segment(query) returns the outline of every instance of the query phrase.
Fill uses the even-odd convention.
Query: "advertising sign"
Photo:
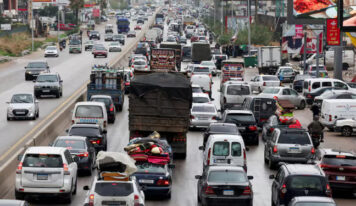
[[[55,3],[57,1],[55,0],[32,0],[32,2],[36,2],[45,3],[53,3],[51,2]]]
[[[94,8],[92,14],[93,12],[92,16],[95,17],[100,17],[100,9],[96,8]]]
[[[338,14],[339,18],[339,23],[341,31],[356,31],[356,0],[339,0]]]
[[[340,29],[338,27],[337,23],[337,19],[327,19],[327,30],[326,35],[327,45],[331,46],[335,46],[340,45]]]
[[[4,31],[10,31],[11,29],[11,24],[1,24],[1,30]]]

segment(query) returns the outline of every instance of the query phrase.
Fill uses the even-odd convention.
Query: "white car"
[[[151,70],[149,69],[147,61],[140,59],[136,59],[138,60],[134,60],[134,62],[132,64],[132,68],[135,72],[136,70],[139,71],[147,71]]]
[[[335,126],[334,128],[335,132],[341,132],[342,136],[351,136],[356,130],[356,122],[355,118],[348,118],[346,119],[336,120]]]
[[[57,147],[40,146],[36,147],[29,147],[24,154],[19,156],[20,162],[18,165],[16,172],[15,191],[15,198],[22,200],[27,196],[35,195],[46,196],[52,196],[65,199],[67,203],[71,203],[72,196],[77,190],[77,173],[78,167],[76,161],[80,161],[76,155],[73,159],[68,149],[63,147]]]
[[[192,103],[212,103],[210,98],[208,94],[202,93],[193,93],[192,95],[192,99],[193,99]]]
[[[109,52],[121,52],[122,50],[120,43],[117,42],[113,42],[109,44]]]
[[[7,102],[8,105],[7,110],[7,120],[20,119],[30,119],[35,120],[38,116],[39,118],[39,108],[38,101],[33,94],[27,93],[22,93],[20,94],[14,94],[12,97],[10,102]]]
[[[85,205],[93,205],[97,206],[108,205],[115,205],[138,206],[145,206],[145,196],[143,192],[137,182],[136,177],[132,176],[131,175],[130,180],[126,181],[114,181],[102,180],[98,178],[94,178],[91,188],[84,186],[83,190],[88,190],[87,197],[85,201]],[[107,202],[107,204],[104,203]]]
[[[252,91],[262,92],[265,88],[270,87],[277,87],[281,85],[280,81],[277,76],[273,75],[259,75],[252,78],[250,83]]]
[[[58,50],[56,46],[48,46],[45,48],[44,57],[51,57],[49,56],[58,57],[59,55],[59,54]]]
[[[200,65],[205,67],[209,67],[210,70],[213,76],[216,76],[217,72],[217,69],[215,63],[211,60],[209,61],[202,61]]]

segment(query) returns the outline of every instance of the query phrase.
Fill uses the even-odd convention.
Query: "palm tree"
[[[80,9],[84,7],[84,0],[70,0],[70,8],[74,11],[76,18],[76,24],[78,24],[78,20],[79,10]]]

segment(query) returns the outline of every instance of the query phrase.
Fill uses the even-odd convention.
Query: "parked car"
[[[324,172],[322,170],[318,165],[304,164],[283,164],[279,169],[276,175],[270,175],[270,179],[273,179],[272,188],[272,205],[288,205],[291,200],[296,197],[309,196],[327,197],[331,197],[331,192],[329,184]]]
[[[109,52],[121,52],[122,50],[120,43],[117,42],[113,42],[109,44]]]
[[[306,100],[303,96],[298,94],[298,92],[290,88],[286,87],[270,87],[265,89],[264,88],[263,92],[258,95],[259,96],[261,97],[274,98],[278,100],[287,100],[291,102],[294,106],[302,110],[306,107]]]
[[[252,78],[250,83],[252,91],[256,91],[260,93],[267,87],[277,87],[281,85],[280,81],[277,76],[271,75],[259,75]]]
[[[84,172],[90,176],[91,175],[95,165],[96,155],[95,149],[87,137],[79,136],[60,136],[55,139],[53,144],[51,145],[54,147],[62,147],[67,148],[72,156],[72,157],[76,156],[78,157],[78,161],[76,162],[78,167],[78,172]]]
[[[27,148],[24,154],[19,156],[20,162],[16,170],[15,193],[15,198],[21,200],[22,200],[31,195],[40,195],[40,197],[53,196],[59,198],[63,198],[67,203],[71,202],[73,194],[76,194],[77,188],[77,173],[78,167],[75,161],[79,161],[77,157],[73,159],[68,149],[61,147],[51,147],[39,146],[37,147],[31,147]]]
[[[190,127],[193,128],[197,128],[197,127],[201,128],[205,128],[209,127],[210,123],[212,123],[217,122],[217,118],[218,114],[216,108],[214,104],[206,103],[201,103],[197,104],[195,102],[192,106],[191,110],[190,123]]]
[[[292,199],[288,205],[289,206],[295,206],[310,205],[314,205],[331,206],[336,206],[336,204],[334,200],[332,198],[328,197],[310,196],[297,196]]]
[[[286,82],[293,82],[296,75],[296,73],[291,66],[280,66],[277,71],[276,74],[276,76],[281,80],[279,81]]]
[[[197,192],[198,200],[202,206],[215,205],[240,205],[251,206],[253,203],[253,192],[252,185],[250,181],[254,177],[248,176],[242,167],[232,166],[211,166],[202,172],[204,174],[195,176],[196,179],[198,179],[197,187],[198,193]]]
[[[315,149],[312,142],[311,138],[306,130],[297,128],[275,128],[272,134],[270,139],[267,139],[265,144],[264,151],[264,159],[266,164],[272,169],[280,162],[293,163],[307,163],[312,161],[315,157]]]
[[[31,80],[36,79],[39,74],[42,73],[50,72],[50,69],[48,64],[47,61],[30,61],[25,68],[26,72],[25,73],[25,80]]]
[[[92,52],[92,53],[95,59],[98,56],[104,56],[102,57],[107,58],[108,54],[107,49],[102,45],[101,45],[97,44],[99,45],[94,45]]]
[[[60,98],[63,94],[63,81],[58,73],[43,73],[38,76],[36,80],[34,80],[35,84],[34,85],[34,94],[36,98],[42,97],[40,96],[42,95],[55,95],[56,98]]]
[[[111,96],[107,95],[93,95],[90,97],[90,101],[95,102],[101,102],[105,104],[106,109],[108,118],[108,122],[110,123],[114,123],[116,118],[115,117],[116,113],[116,109],[114,105],[114,103]]]
[[[225,110],[237,105],[241,105],[247,96],[251,95],[252,93],[250,85],[245,82],[233,81],[226,81],[222,86],[220,90],[220,106],[222,111],[226,111]]]
[[[101,128],[98,124],[84,124],[80,123],[82,124],[74,124],[67,130],[65,131],[67,132],[69,136],[83,136],[87,137],[98,153],[99,150],[100,151],[106,151],[107,149],[107,132]]]
[[[225,123],[229,123],[236,124],[237,127],[246,144],[251,144],[258,145],[259,143],[259,135],[256,120],[251,110],[226,110],[225,111],[222,116],[221,122]]]
[[[51,57],[49,56],[57,57],[59,56],[59,52],[56,46],[48,46],[45,48],[44,57]]]
[[[333,128],[335,132],[341,132],[341,135],[344,136],[352,136],[352,135],[356,130],[356,122],[355,118],[345,118],[347,119],[342,119],[336,120],[334,128]]]
[[[14,94],[12,97],[10,102],[7,102],[8,105],[7,110],[7,120],[9,121],[15,119],[30,119],[34,120],[39,117],[39,102],[35,97],[33,94],[25,93],[21,93],[19,94]]]

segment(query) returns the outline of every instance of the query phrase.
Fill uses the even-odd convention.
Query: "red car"
[[[199,37],[194,35],[191,37],[191,42],[198,42],[199,41]]]
[[[59,24],[59,26],[60,30],[64,31],[68,31],[73,29],[74,28],[67,24]]]
[[[92,52],[92,53],[94,56],[95,59],[98,56],[105,56],[103,57],[107,58],[108,53],[106,49],[103,45],[94,45]]]
[[[353,193],[356,189],[356,155],[350,152],[345,152],[337,150],[329,149],[324,149],[322,158],[320,166],[323,170],[327,177],[331,188],[333,191],[336,190]]]
[[[134,29],[135,30],[141,30],[142,29],[141,25],[136,25]]]

